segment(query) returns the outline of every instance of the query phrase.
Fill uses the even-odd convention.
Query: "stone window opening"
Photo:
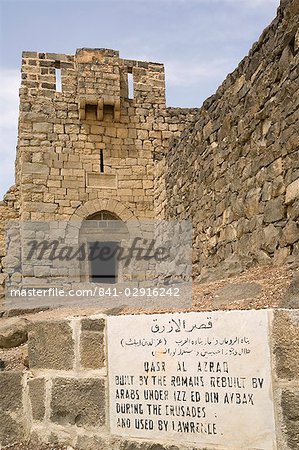
[[[103,120],[106,121],[113,121],[114,119],[114,105],[106,104],[104,104],[103,107]]]
[[[96,121],[97,119],[97,105],[95,104],[86,104],[85,110],[86,114],[86,120],[91,120]]]
[[[60,61],[56,61],[55,64],[55,78],[56,92],[62,92],[62,87],[61,72],[61,68]]]
[[[127,78],[128,90],[128,99],[134,99],[134,81],[133,77],[132,68],[128,68]]]
[[[103,149],[100,149],[100,172],[103,173],[104,173],[104,156]]]

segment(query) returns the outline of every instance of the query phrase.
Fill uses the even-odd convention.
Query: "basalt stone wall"
[[[194,227],[194,274],[203,280],[214,279],[239,272],[254,264],[293,262],[299,257],[299,230],[298,226],[299,204],[299,73],[298,69],[299,53],[299,4],[297,0],[283,1],[274,20],[235,71],[230,74],[214,95],[205,101],[196,119],[184,132],[179,140],[156,166],[156,194],[157,215],[162,218],[191,219]]]
[[[108,387],[106,343],[106,315],[97,315],[89,317],[73,317],[34,323],[30,326],[28,346],[29,350],[29,369],[22,372],[0,372],[0,410],[1,414],[0,435],[0,449],[15,442],[20,443],[30,440],[33,448],[40,448],[41,443],[64,444],[78,450],[199,450],[203,447],[192,446],[170,443],[120,438],[110,434],[108,407]],[[276,441],[278,450],[294,450],[298,448],[298,417],[299,395],[298,389],[299,333],[299,319],[298,310],[273,310],[270,332],[274,407],[276,418]]]

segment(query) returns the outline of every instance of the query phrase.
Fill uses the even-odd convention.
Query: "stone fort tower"
[[[190,122],[196,110],[166,108],[164,70],[163,64],[120,59],[117,51],[106,49],[78,49],[75,55],[23,52],[20,98],[19,132],[16,169],[16,182],[19,189],[19,217],[23,220],[81,220],[103,212],[108,218],[133,219],[154,218],[154,160],[159,158],[167,149],[170,137],[180,136],[180,131]],[[133,94],[129,93],[130,77],[133,85]]]

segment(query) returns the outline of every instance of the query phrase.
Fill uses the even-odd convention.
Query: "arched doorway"
[[[83,281],[88,282],[102,284],[114,284],[118,282],[121,277],[121,269],[119,265],[119,256],[123,243],[128,237],[128,230],[126,225],[116,214],[106,210],[102,210],[87,216],[81,225],[80,232],[80,242],[85,244],[85,246],[88,250],[88,261],[83,262],[82,267]]]
[[[112,213],[108,211],[103,210],[90,215],[84,220],[91,220],[98,221],[103,220],[107,221],[107,220],[111,221],[111,220],[115,221],[116,220],[120,220],[120,219],[117,215]]]
[[[114,215],[124,222],[131,221],[139,221],[139,219],[135,212],[134,212],[125,204],[115,199],[97,199],[93,200],[90,200],[80,205],[74,212],[71,217],[71,221],[77,222],[77,221],[81,222],[92,215],[101,212],[105,211],[110,213]]]

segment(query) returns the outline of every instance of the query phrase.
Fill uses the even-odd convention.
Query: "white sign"
[[[115,316],[107,318],[110,409],[110,419],[111,433],[116,435],[179,444],[196,444],[220,448],[276,450],[274,414],[272,395],[271,370],[268,332],[270,311],[258,310],[218,312]]]

